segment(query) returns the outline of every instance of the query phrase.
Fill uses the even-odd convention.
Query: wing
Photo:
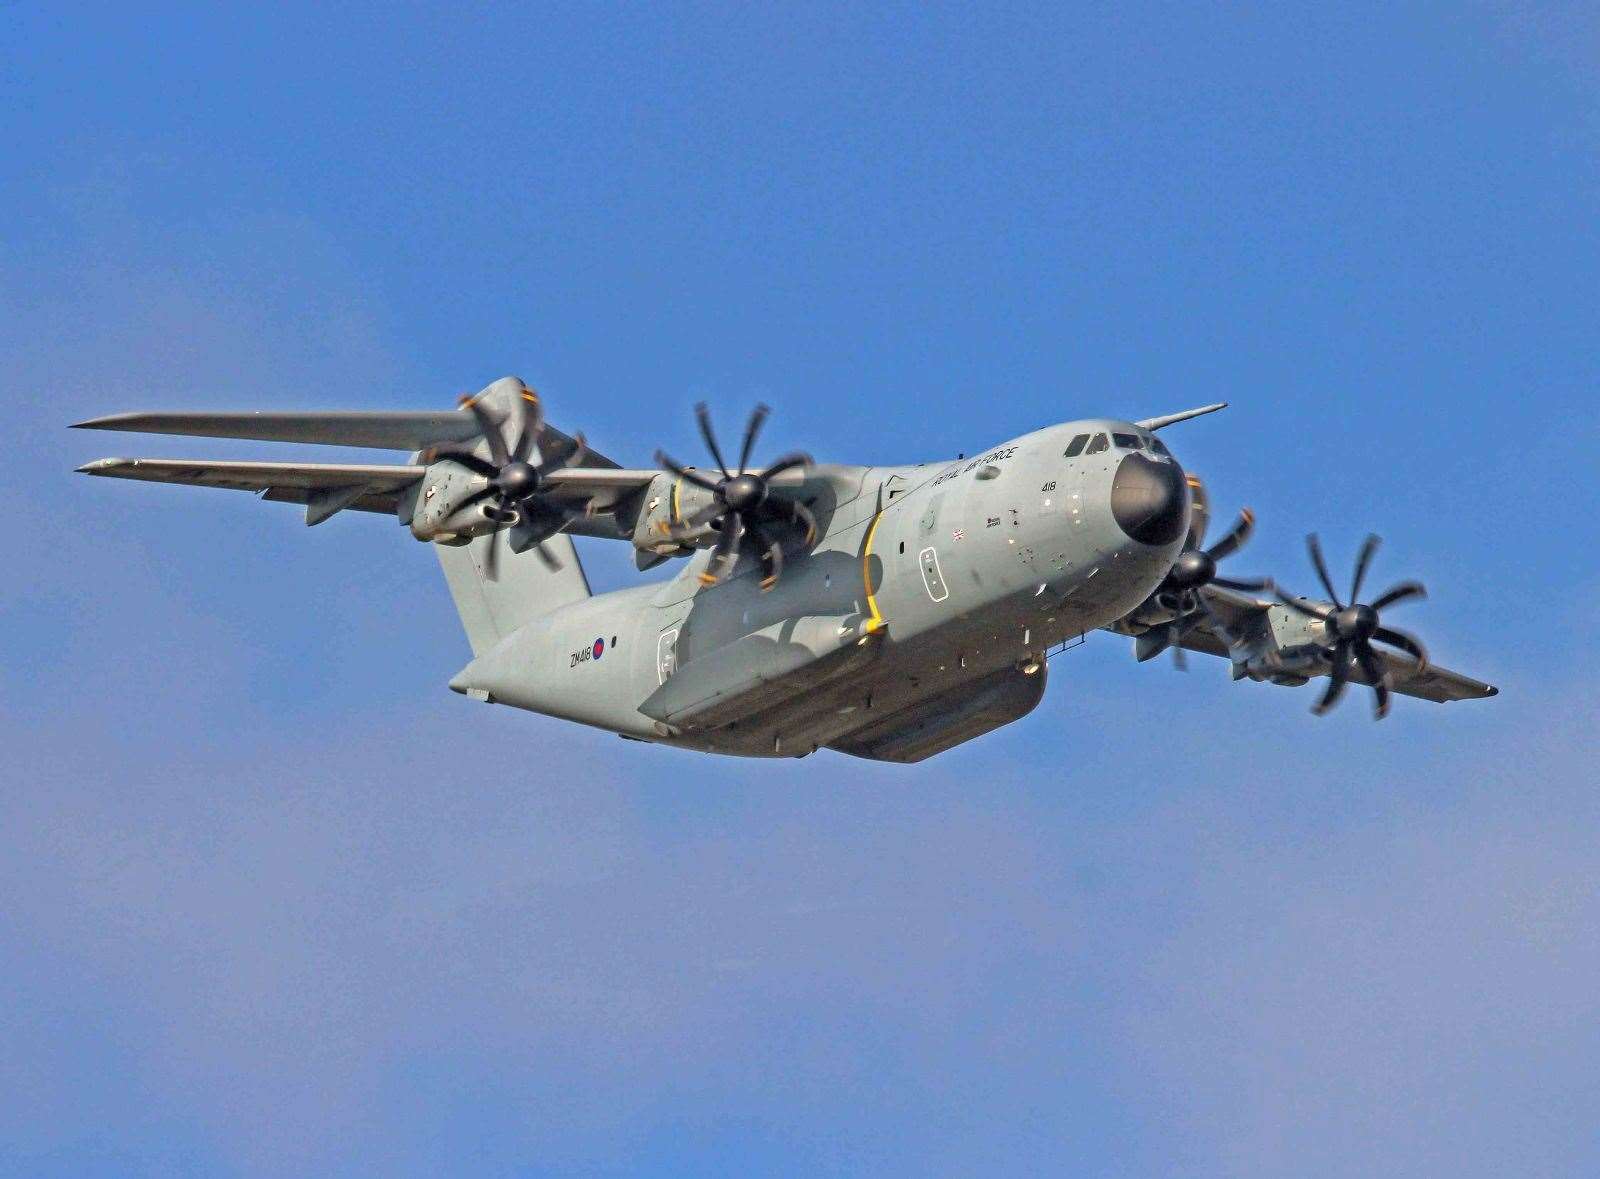
[[[76,423],[73,428],[200,437],[317,444],[415,451],[452,444],[469,444],[480,438],[480,429],[472,414],[465,410],[434,412],[177,412],[116,414]],[[543,451],[569,453],[572,437],[548,425],[539,445]],[[611,459],[588,448],[584,457],[585,467],[607,469],[618,467]]]
[[[399,465],[323,464],[229,461],[107,458],[77,468],[82,473],[96,476],[251,491],[269,500],[306,504],[308,525],[318,524],[343,508],[395,514],[402,493],[425,474],[424,467]]]
[[[308,443],[405,450],[417,450],[447,442],[465,442],[476,437],[479,431],[470,413],[460,410],[437,412],[171,412],[114,414],[74,424],[73,428],[217,438]]]
[[[1314,649],[1304,617],[1274,601],[1209,585],[1201,590],[1212,613],[1212,618],[1202,617],[1181,642],[1187,650],[1229,658],[1233,662],[1235,678],[1254,678],[1294,682],[1327,675],[1326,667],[1307,658],[1297,662],[1295,655]],[[1397,693],[1441,703],[1495,696],[1499,688],[1432,663],[1425,668],[1405,653],[1382,648],[1391,688]],[[1365,682],[1359,671],[1350,678],[1357,683]]]
[[[429,468],[419,465],[328,464],[275,462],[105,458],[77,468],[80,473],[103,477],[250,491],[267,500],[307,505],[307,525],[318,524],[343,508],[396,515],[403,492],[426,475]],[[584,467],[555,470],[548,477],[551,495],[575,512],[590,516],[611,510],[619,501],[648,487],[659,471]]]

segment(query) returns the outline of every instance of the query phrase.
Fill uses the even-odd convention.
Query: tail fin
[[[549,562],[534,549],[518,554],[510,552],[501,530],[459,546],[434,545],[474,655],[481,655],[528,622],[559,607],[592,595],[571,539],[564,535],[553,536],[542,543]],[[499,546],[492,578],[485,573],[485,557],[491,544]]]

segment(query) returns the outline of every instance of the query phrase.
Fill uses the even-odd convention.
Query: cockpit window
[[[1153,437],[1149,439],[1149,448],[1152,452],[1163,455],[1170,455],[1170,453],[1163,443],[1157,438]]]
[[[1073,458],[1082,453],[1089,440],[1089,434],[1080,434],[1073,438],[1064,452],[1064,457]]]
[[[1094,435],[1093,439],[1089,444],[1086,453],[1091,455],[1101,453],[1109,449],[1110,444],[1107,435],[1102,433]]]
[[[1142,448],[1142,439],[1132,434],[1117,433],[1112,436],[1118,448],[1136,450]]]

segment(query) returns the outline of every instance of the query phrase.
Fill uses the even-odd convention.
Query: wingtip
[[[147,415],[132,413],[122,413],[118,414],[100,416],[69,424],[69,428],[76,429],[128,429],[130,424]]]

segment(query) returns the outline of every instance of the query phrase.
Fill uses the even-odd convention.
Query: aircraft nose
[[[1132,453],[1123,458],[1115,474],[1111,491],[1111,508],[1114,519],[1123,532],[1137,542],[1152,547],[1162,547],[1176,540],[1185,530],[1187,511],[1186,492],[1183,474],[1175,461],[1156,462],[1139,453]]]

